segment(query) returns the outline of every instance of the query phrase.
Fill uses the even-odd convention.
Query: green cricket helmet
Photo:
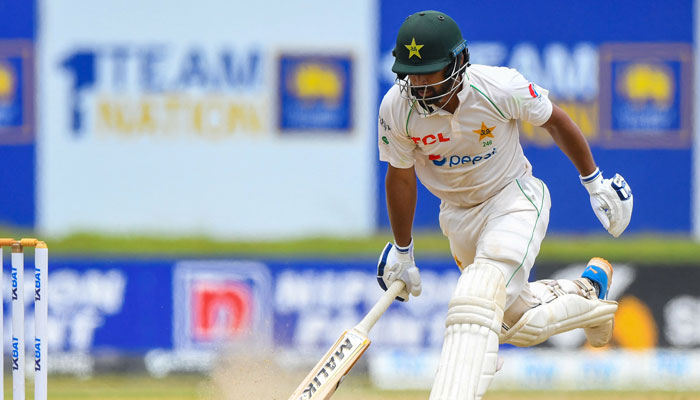
[[[409,16],[400,27],[397,37],[396,46],[391,54],[396,58],[391,70],[400,77],[407,75],[433,73],[443,69],[456,59],[460,53],[466,50],[466,43],[456,22],[449,16],[441,12],[428,10],[419,12]],[[466,60],[465,65],[468,61],[468,51],[466,51]]]
[[[451,100],[462,86],[463,75],[469,65],[469,53],[459,28],[453,19],[443,13],[435,11],[422,11],[408,17],[401,26],[397,38],[396,46],[393,52],[395,60],[391,70],[397,74],[396,83],[400,90],[401,97],[408,101],[411,108],[422,115],[430,115],[444,108]],[[422,85],[416,85],[411,82],[410,76],[434,73],[445,69],[444,79],[438,82]]]

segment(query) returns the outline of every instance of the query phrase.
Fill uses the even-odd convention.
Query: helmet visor
[[[447,66],[450,62],[449,59],[437,61],[438,62],[423,64],[409,64],[401,63],[398,58],[396,58],[392,67],[392,72],[401,75],[427,74],[436,72],[441,70]]]

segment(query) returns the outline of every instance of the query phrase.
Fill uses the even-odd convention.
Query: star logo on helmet
[[[419,51],[425,45],[420,45],[416,44],[415,39],[416,38],[412,38],[412,40],[411,44],[408,44],[404,46],[409,50],[409,59],[413,57],[414,55],[418,57],[418,58],[422,58]]]
[[[492,133],[495,129],[497,127],[487,127],[483,121],[480,129],[474,130],[472,131],[475,133],[479,134],[480,136],[479,140],[482,140],[488,137],[494,138],[493,133]]]

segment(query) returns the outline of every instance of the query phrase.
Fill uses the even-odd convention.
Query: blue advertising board
[[[172,260],[71,259],[60,259],[51,257],[49,263],[49,353],[74,352],[88,352],[118,350],[137,352],[156,347],[172,348]]]
[[[693,54],[690,44],[670,44],[645,43],[641,44],[609,44],[601,46],[600,78],[601,82],[600,101],[600,125],[605,141],[614,145],[650,148],[687,148],[692,136],[692,94]]]
[[[7,1],[0,2],[0,181],[4,182],[2,194],[0,198],[0,225],[33,227],[35,220],[35,125],[34,106],[35,102],[34,45],[36,26],[35,9],[37,3],[33,0],[17,2]]]
[[[26,94],[27,90],[27,82],[31,82],[26,76],[26,72],[31,70],[31,59],[24,55],[31,55],[31,46],[22,47],[21,42],[13,50],[10,43],[4,42],[0,52],[3,56],[0,62],[0,124],[3,136],[14,136],[20,139],[24,135],[30,133],[27,128],[27,111],[24,105],[27,98]]]
[[[588,139],[597,163],[608,178],[620,172],[631,185],[635,196],[634,213],[627,232],[664,232],[687,233],[691,231],[691,140],[692,136],[693,0],[682,0],[669,7],[650,1],[572,1],[560,6],[549,2],[510,3],[475,2],[466,7],[460,2],[445,2],[436,7],[417,1],[382,0],[380,9],[379,70],[379,102],[394,81],[390,69],[396,33],[407,15],[428,8],[437,8],[454,18],[461,28],[470,50],[472,63],[509,66],[517,69],[528,79],[550,90],[550,98],[570,115]],[[552,201],[549,231],[559,233],[605,233],[590,208],[587,192],[580,185],[577,171],[543,129],[522,124],[521,139],[525,154],[533,165],[533,173],[549,185]],[[438,200],[420,185],[415,223],[417,229],[437,229]],[[384,190],[385,163],[378,163],[378,223],[380,227],[389,227]],[[673,198],[673,207],[658,207],[661,192]]]
[[[295,131],[300,132],[316,131],[320,130],[340,132],[349,132],[352,127],[352,100],[351,96],[353,79],[352,70],[352,57],[345,56],[284,54],[279,57],[279,129],[283,132]]]
[[[172,351],[210,351],[241,343],[255,343],[314,353],[331,344],[343,330],[357,323],[381,294],[374,275],[374,260],[330,260],[310,259],[293,261],[230,259],[173,259],[67,258],[51,257],[49,277],[49,350],[51,354],[73,353],[98,355],[117,351],[122,354],[144,354],[153,349]],[[392,330],[401,329],[409,319],[418,332],[411,339],[414,346],[438,345],[442,338],[434,330],[440,324],[450,292],[443,288],[456,283],[459,272],[449,258],[443,260],[424,261],[424,285],[430,294],[412,302],[411,309],[399,304],[392,307],[396,316]],[[25,290],[26,319],[33,321],[32,290]],[[375,336],[379,343],[396,344],[389,331]],[[5,315],[9,315],[9,296],[5,296]],[[34,282],[26,279],[26,287]]]
[[[306,356],[322,353],[347,329],[358,323],[383,292],[375,282],[375,259],[189,259],[73,258],[51,257],[49,268],[49,354],[121,354],[144,355],[151,351],[212,353],[225,348],[257,345]],[[700,339],[682,326],[684,320],[696,310],[700,301],[693,285],[698,279],[687,279],[690,267],[639,268],[623,263],[615,263],[617,282],[609,298],[620,302],[620,313],[614,336],[615,346],[636,348],[669,347],[700,347]],[[373,347],[425,350],[439,350],[442,344],[447,306],[460,274],[451,257],[422,257],[418,254],[417,261],[421,268],[423,292],[406,303],[395,302],[372,331]],[[538,264],[529,279],[576,279],[587,265],[582,262],[571,264]],[[573,349],[585,345],[585,337],[580,329],[575,334],[553,338],[543,345]],[[25,312],[29,327],[33,318],[31,276],[29,268],[25,274]],[[650,282],[687,282],[672,288],[650,297]],[[9,332],[10,292],[5,294],[6,336]]]

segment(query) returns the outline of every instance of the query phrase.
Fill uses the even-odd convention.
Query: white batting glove
[[[607,231],[613,236],[617,238],[622,234],[630,222],[633,206],[633,197],[631,189],[627,183],[621,175],[617,174],[611,179],[604,179],[600,170],[597,168],[593,173],[585,177],[580,177],[581,182],[590,194],[590,199],[591,205],[596,216]]]
[[[422,290],[420,274],[413,257],[413,239],[407,247],[401,247],[392,243],[387,243],[380,256],[377,267],[377,279],[381,288],[386,291],[391,284],[398,279],[405,283],[405,287],[403,291],[399,293],[398,300],[405,302],[409,300],[409,293],[414,296],[419,296]]]

